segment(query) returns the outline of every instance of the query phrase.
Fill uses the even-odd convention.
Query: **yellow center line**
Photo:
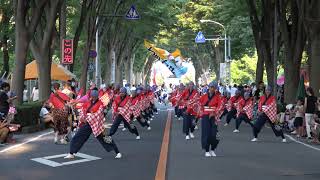
[[[168,115],[167,120],[163,137],[163,139],[161,147],[160,155],[159,159],[156,173],[155,180],[165,180],[166,176],[166,170],[168,153],[170,137],[171,121],[171,119],[172,111],[168,111]]]

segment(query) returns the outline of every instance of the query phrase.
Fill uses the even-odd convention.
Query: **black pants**
[[[70,154],[74,154],[78,152],[80,152],[79,151],[90,136],[92,132],[92,130],[89,124],[87,122],[84,126],[80,127],[76,134],[75,135],[72,139],[70,145]],[[95,138],[97,138],[97,139],[106,151],[110,152],[110,151],[114,150],[116,154],[119,153],[118,147],[117,146],[114,141],[113,139],[111,143],[106,143],[103,139],[103,135],[101,134]]]
[[[153,112],[157,113],[158,111],[154,103],[151,103],[151,107],[153,111]]]
[[[238,130],[240,126],[240,125],[242,122],[243,121],[247,123],[252,127],[253,125],[249,118],[248,117],[245,113],[240,113],[239,117],[236,119],[236,129]]]
[[[182,116],[183,112],[183,110],[178,108],[178,106],[176,106],[176,110],[177,108],[176,113],[177,117],[180,118]]]
[[[131,125],[124,119],[122,115],[119,114],[113,122],[113,123],[109,132],[109,136],[111,136],[115,134],[116,133],[119,126],[122,121],[123,123],[125,128],[127,128],[131,133],[137,135],[135,136],[139,136],[139,134],[137,128],[135,126],[131,127]]]
[[[233,108],[234,109],[230,109],[232,110],[227,113],[226,122],[227,123],[229,124],[231,120],[231,119],[235,118],[234,119],[236,118],[237,110]]]
[[[275,128],[275,126],[270,120],[267,115],[263,113],[258,116],[257,120],[253,126],[253,133],[255,138],[259,137],[258,136],[258,135],[266,122],[268,122],[270,125],[274,133],[277,137],[281,136],[283,140],[285,138],[283,133],[282,129],[278,130]]]
[[[141,113],[141,114],[144,119],[148,121],[149,117],[149,114],[147,114],[146,110]]]
[[[178,116],[178,106],[175,106],[174,109],[175,115]]]
[[[220,117],[221,120],[223,116],[224,117],[226,115],[227,115],[228,112],[227,109],[224,109],[224,110],[221,116]]]
[[[190,131],[192,133],[194,132],[194,128],[193,119],[196,117],[192,115],[187,113],[187,114],[184,115],[183,122],[183,133],[186,133],[184,134],[189,135]]]
[[[139,116],[136,118],[140,125],[143,127],[147,126],[148,128],[150,126],[147,121],[141,118],[141,116]]]
[[[209,115],[206,115],[202,117],[201,124],[201,131],[202,129],[201,135],[201,139],[202,149],[203,149],[207,152],[209,152],[210,149],[214,151],[219,143],[219,139],[217,139],[218,128],[216,124],[215,123],[215,118],[213,117],[209,118]]]

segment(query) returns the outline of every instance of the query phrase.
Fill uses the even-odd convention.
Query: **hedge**
[[[31,103],[25,103],[21,105],[16,106],[17,112],[17,113],[15,117],[14,123],[17,123],[21,125],[22,127],[27,126],[37,125],[39,121],[39,115],[42,105],[42,103],[38,102],[35,102]]]

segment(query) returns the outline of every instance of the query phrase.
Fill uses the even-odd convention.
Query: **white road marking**
[[[81,158],[83,158],[84,159],[76,160],[65,160],[68,162],[59,163],[49,159],[53,159],[60,158],[67,156],[67,154],[62,154],[50,156],[43,157],[39,158],[35,158],[31,159],[32,161],[39,162],[39,163],[53,167],[56,167],[68,165],[75,164],[79,163],[92,161],[101,159],[101,158],[81,153],[78,153],[74,155]]]
[[[108,124],[104,124],[104,127],[108,129],[110,129],[112,125],[113,124],[106,123]],[[121,124],[120,123],[119,128],[124,128],[124,126],[125,125]]]
[[[53,133],[53,131],[51,131],[46,133],[45,133],[33,138],[32,138],[29,140],[25,142],[11,146],[0,151],[0,153],[2,153],[6,152],[15,148],[17,148],[26,144],[37,140],[44,136],[48,135]]]
[[[320,149],[305,143],[299,141],[292,137],[293,136],[287,135],[286,134],[284,135],[290,139],[295,142],[303,145],[310,148],[315,150],[320,151]]]
[[[175,109],[173,108],[169,108],[165,109],[160,109],[157,111],[170,111]]]

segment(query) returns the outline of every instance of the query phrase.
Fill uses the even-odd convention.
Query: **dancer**
[[[140,138],[140,136],[136,127],[128,122],[132,121],[131,120],[130,118],[131,114],[130,109],[131,104],[131,100],[130,96],[127,95],[127,91],[124,87],[120,89],[120,95],[115,97],[113,102],[112,107],[113,113],[112,111],[113,118],[114,120],[108,135],[111,136],[112,136],[116,133],[119,126],[122,121],[123,123],[125,128],[129,129],[130,132],[136,135],[136,139],[139,140]]]
[[[148,130],[151,130],[151,128],[149,124],[145,119],[141,117],[141,107],[140,98],[137,94],[136,88],[132,87],[134,88],[131,88],[131,99],[132,99],[131,103],[131,107],[130,107],[132,114],[132,118],[135,118],[139,123],[142,127],[147,127]]]
[[[184,103],[184,107],[185,111],[183,118],[183,133],[187,134],[186,135],[186,140],[189,140],[190,138],[194,138],[194,134],[193,134],[195,126],[194,127],[193,119],[194,121],[196,114],[197,116],[196,108],[195,106],[199,99],[199,94],[197,90],[196,90],[193,82],[191,81],[188,85],[188,89],[186,89],[183,93],[181,98]]]
[[[201,122],[201,131],[202,129],[201,137],[201,141],[202,147],[205,151],[205,157],[214,157],[216,156],[215,152],[214,152],[219,142],[217,138],[218,127],[217,124],[216,119],[216,115],[219,114],[218,109],[220,102],[220,96],[215,92],[218,86],[217,82],[214,81],[209,84],[209,92],[206,94],[202,95],[199,101],[200,101],[200,105],[202,110],[201,117],[202,117]]]
[[[75,158],[75,154],[81,149],[84,144],[89,138],[92,132],[94,135],[106,151],[109,152],[113,150],[116,154],[115,158],[121,158],[122,156],[117,147],[114,141],[111,137],[105,135],[104,116],[103,112],[105,108],[103,104],[98,98],[99,94],[97,90],[91,90],[90,95],[90,101],[84,103],[81,110],[80,115],[81,124],[79,129],[75,135],[72,139],[70,145],[70,150],[69,154],[64,159],[71,159]]]
[[[231,97],[228,102],[227,107],[228,112],[226,118],[226,122],[224,126],[228,126],[230,122],[232,119],[236,119],[237,109],[236,111],[236,106],[238,102],[242,99],[242,96],[240,95],[240,91],[238,90],[235,91],[235,96]]]
[[[184,110],[184,103],[185,102],[181,101],[180,100],[185,89],[185,87],[183,83],[181,83],[179,87],[179,88],[178,92],[176,96],[177,102],[178,111],[177,116],[179,121],[183,119],[182,118],[185,108]]]
[[[257,120],[254,124],[253,126],[253,130],[254,138],[250,141],[254,142],[258,141],[258,135],[266,122],[268,122],[270,125],[274,133],[277,137],[280,136],[282,137],[282,142],[287,142],[284,136],[282,129],[276,129],[275,124],[274,124],[277,118],[277,107],[276,100],[275,96],[272,95],[272,88],[271,86],[267,86],[266,90],[264,95],[260,97],[260,98],[258,106],[258,116]]]
[[[253,126],[252,122],[251,122],[253,115],[253,101],[251,97],[249,92],[245,92],[244,95],[244,99],[241,99],[238,104],[236,108],[237,108],[237,112],[236,127],[234,131],[232,132],[237,133],[241,132],[239,130],[240,124],[244,121],[250,125]]]
[[[228,111],[226,105],[228,101],[230,98],[230,93],[229,93],[226,91],[225,90],[222,94],[224,95],[220,97],[220,101],[219,110],[220,114],[218,116],[219,119],[221,120],[224,116],[228,114]]]
[[[68,131],[68,127],[69,123],[68,118],[69,110],[68,105],[70,98],[66,95],[60,91],[60,84],[58,83],[54,83],[53,86],[54,90],[53,94],[52,92],[48,101],[50,103],[50,107],[52,108],[53,121],[55,126],[55,131],[56,129],[54,141],[57,145],[57,143],[63,144],[67,144],[66,138]]]

